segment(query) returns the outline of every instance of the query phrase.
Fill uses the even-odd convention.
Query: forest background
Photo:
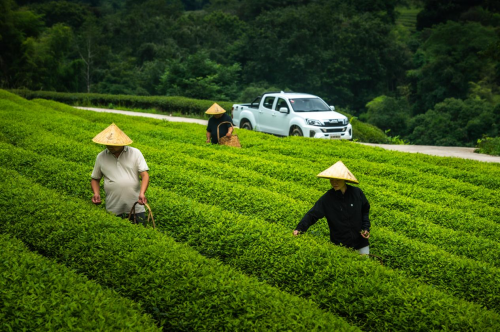
[[[330,104],[413,144],[452,146],[474,146],[479,139],[500,137],[500,2],[492,0],[343,0],[88,0],[58,1],[0,0],[0,88],[68,92],[85,92],[147,96],[183,96],[191,98],[240,102],[249,102],[264,91],[297,91],[319,95]]]

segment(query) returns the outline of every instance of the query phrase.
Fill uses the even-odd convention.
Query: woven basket
[[[226,121],[220,123],[217,128],[217,132],[218,144],[223,145],[231,146],[234,147],[241,148],[241,145],[238,136],[233,134],[229,137],[225,136],[221,138],[219,136],[219,128],[221,124],[225,124],[226,123],[230,124],[233,129],[233,133],[234,131],[234,127],[232,123],[228,121]]]
[[[147,209],[146,209],[148,212],[148,216],[147,221],[145,225],[146,227],[150,225],[154,228],[155,228],[155,224],[152,211],[149,205],[147,203],[145,204],[144,204]],[[133,206],[129,215],[129,219],[133,222],[132,223],[136,224],[138,223],[135,210],[135,205],[139,203],[137,202],[135,202]]]

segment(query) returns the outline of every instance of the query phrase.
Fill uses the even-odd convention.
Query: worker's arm
[[[206,137],[207,137],[206,143],[210,143],[211,141],[211,134],[208,130],[206,133]]]
[[[306,232],[308,228],[317,222],[317,221],[325,216],[325,213],[322,202],[323,197],[315,203],[315,204],[304,216],[297,226],[295,230],[293,231],[293,235],[297,236],[298,235],[302,232]]]
[[[100,180],[99,180],[92,178],[91,181],[91,187],[93,191],[93,193],[92,202],[97,205],[102,203],[100,195]]]
[[[149,183],[149,175],[147,171],[145,171],[140,173],[141,179],[142,179],[141,183],[141,187],[139,196],[138,201],[139,204],[143,205],[147,203],[147,199],[145,196]]]

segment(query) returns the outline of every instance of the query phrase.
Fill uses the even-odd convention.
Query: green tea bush
[[[100,284],[116,290],[122,295],[140,303],[165,330],[192,330],[203,331],[226,330],[306,331],[315,330],[340,330],[353,331],[358,330],[337,317],[322,311],[313,303],[280,291],[221,264],[217,261],[204,258],[195,251],[150,228],[139,227],[98,209],[91,209],[91,204],[42,187],[11,171],[1,168],[1,185],[5,187],[6,199],[0,202],[0,206],[4,212],[1,216],[0,231],[9,233],[20,239],[39,252],[83,273]],[[23,205],[17,204],[21,200]]]
[[[500,137],[490,138],[492,137],[486,137],[477,141],[476,152],[486,154],[500,156]]]
[[[452,330],[472,319],[473,324],[488,327],[491,319],[496,320],[494,313],[483,312],[477,307],[447,296],[429,287],[422,286],[394,274],[375,263],[366,260],[353,253],[331,245],[325,240],[321,240],[315,246],[316,241],[311,239],[302,245],[290,235],[289,229],[235,215],[207,206],[200,206],[188,197],[178,197],[174,195],[172,200],[164,191],[151,189],[154,195],[149,198],[158,202],[157,215],[165,216],[157,220],[160,225],[164,223],[169,235],[176,235],[210,257],[216,257],[269,283],[290,292],[309,297],[322,306],[335,313],[347,317],[352,323],[375,330],[380,327],[400,329],[407,325],[409,321],[418,325],[441,324]],[[391,312],[382,315],[383,309],[396,298],[403,302],[413,302],[416,293],[423,308],[434,308],[429,316],[425,316],[415,307],[392,308]],[[362,302],[355,304],[348,299],[356,298],[356,294],[365,294]],[[468,317],[463,321],[457,321],[455,316],[473,315],[477,318]],[[112,247],[99,245],[102,250],[116,252]],[[38,196],[36,188],[32,183],[30,192]],[[347,312],[343,300],[351,303]],[[436,319],[436,310],[443,312],[440,317]],[[12,189],[25,195],[18,187]],[[317,277],[310,280],[312,271]],[[50,181],[53,187],[58,181]],[[394,315],[402,318],[396,321]],[[343,298],[338,298],[339,294],[344,294]],[[52,174],[54,168],[47,171]],[[86,244],[90,240],[84,237]],[[115,263],[122,265],[124,261]],[[442,303],[448,303],[444,308]],[[143,242],[140,247],[147,245]],[[39,218],[38,214],[32,217]],[[66,227],[66,233],[70,230]]]
[[[231,202],[231,197],[243,192],[250,190],[250,194],[247,199],[242,198],[243,201],[253,201],[253,204],[240,205],[240,201],[233,202],[233,205],[229,206],[233,211],[238,211],[242,214],[242,209],[248,209],[244,213],[248,215],[260,215],[263,219],[272,221],[277,220],[288,225],[291,227],[295,226],[296,222],[309,206],[296,202],[288,204],[293,208],[287,208],[287,205],[279,207],[284,211],[277,214],[278,210],[269,208],[261,209],[267,203],[252,197],[261,197],[263,194],[242,187],[235,190],[234,194],[228,193],[228,201]],[[408,260],[407,256],[399,254],[400,250],[396,247],[391,250],[384,248],[384,254],[386,255],[391,266],[403,268],[407,271],[411,271],[410,275],[421,277],[446,289],[453,290],[454,293],[458,293],[466,298],[478,299],[474,292],[468,292],[466,286],[472,281],[460,281],[456,280],[449,282],[438,273],[434,274],[426,273],[421,261],[419,264],[412,265],[412,260]],[[186,163],[180,169],[174,168],[176,163],[182,163],[181,159],[177,158],[174,155],[162,156],[162,152],[144,146],[140,149],[146,151],[151,156],[158,156],[156,160],[167,160],[174,165],[169,166],[166,176],[160,173],[156,174],[162,179],[171,177],[170,172],[176,174],[185,174],[183,181],[178,177],[174,179],[172,183],[176,190],[181,190],[184,195],[196,197],[196,192],[211,192],[211,187],[215,188],[214,197],[207,193],[206,197],[210,202],[217,194],[217,188],[222,187],[226,188],[231,188],[231,184],[222,182],[221,184],[212,186],[212,180],[208,179],[206,187],[200,189],[192,179],[200,178],[196,172],[192,174],[186,174],[186,166],[191,163]],[[464,234],[459,234],[455,231],[447,232],[444,229],[441,236],[443,239],[442,243],[445,245],[447,240],[458,248],[444,246],[453,252],[467,256],[474,256],[474,251],[467,247],[469,238]],[[413,233],[422,238],[429,238],[430,243],[436,240],[436,236],[437,232],[433,232],[427,227],[425,232],[414,226],[409,226],[413,228],[401,228],[401,222],[397,227],[404,230],[414,230]],[[477,246],[476,251],[476,253],[484,253],[485,260],[488,260],[488,255],[494,255],[494,251],[490,254],[491,248],[487,248],[488,242],[475,240],[473,246]],[[422,254],[422,250],[432,252],[437,249],[433,246],[427,248],[424,246],[416,246],[405,240],[406,245],[413,250],[419,249],[413,254],[417,256]],[[392,243],[391,240],[395,235],[385,230],[378,228],[380,231],[378,237],[388,243]],[[450,260],[446,260],[450,270],[455,271],[459,271],[460,266],[459,261]],[[495,306],[492,298],[485,296],[479,300],[486,304]],[[483,282],[484,287],[480,286],[485,294],[488,294],[490,281]],[[444,263],[435,259],[426,263],[438,266],[442,266]],[[273,199],[268,199],[269,202],[280,200],[279,196]],[[260,178],[254,174],[254,180]],[[463,240],[457,244],[457,238]],[[211,165],[207,164],[208,172]],[[296,211],[293,213],[287,213],[287,211]],[[322,233],[327,235],[327,229]],[[384,213],[381,217],[388,217]],[[77,151],[83,151],[80,147]],[[97,146],[94,150],[98,152]],[[425,226],[425,221],[421,224]],[[153,167],[154,170],[159,167]],[[299,209],[295,209],[298,205]],[[302,191],[298,190],[299,194]],[[483,246],[478,246],[483,243]],[[33,142],[28,145],[36,143]]]
[[[242,150],[203,144],[204,127],[200,126],[129,118],[77,110],[54,102],[38,100],[31,102],[11,98],[0,102],[0,110],[3,121],[0,125],[0,139],[12,145],[2,145],[1,164],[19,171],[42,185],[79,197],[89,197],[88,181],[95,156],[103,148],[89,142],[94,135],[114,121],[134,139],[134,145],[142,150],[151,168],[151,185],[148,194],[159,214],[159,228],[181,241],[189,243],[205,256],[214,257],[263,281],[299,295],[314,298],[317,303],[363,327],[375,325],[390,318],[364,318],[362,306],[348,311],[320,287],[307,286],[305,294],[299,293],[301,288],[286,289],[289,270],[283,270],[279,263],[291,265],[295,262],[287,249],[280,250],[301,216],[327,188],[327,181],[314,178],[317,173],[342,157],[352,168],[372,203],[372,252],[384,257],[384,265],[397,268],[400,274],[411,276],[455,296],[472,301],[492,309],[498,308],[498,271],[495,267],[498,244],[494,236],[498,215],[496,201],[495,178],[488,182],[487,177],[498,172],[498,167],[472,162],[442,162],[442,158],[426,158],[399,154],[357,145],[349,142],[318,141],[301,138],[280,139],[267,135],[240,130],[240,138],[249,140]],[[295,250],[306,250],[313,243],[330,249],[345,251],[328,244],[328,228],[320,221],[300,240],[308,244]],[[316,271],[322,271],[330,255],[305,265]],[[349,254],[339,266],[349,265],[355,254]],[[405,324],[399,321],[388,323],[388,328]],[[348,275],[352,272],[335,270],[335,275]],[[346,299],[352,299],[351,293],[342,291]],[[414,315],[402,308],[405,317]],[[67,180],[63,185],[57,180],[62,177]],[[400,287],[391,280],[392,287]]]
[[[150,316],[143,313],[141,307],[128,299],[123,298],[113,291],[104,288],[60,264],[51,261],[42,256],[32,252],[19,240],[5,234],[0,234],[0,291],[2,304],[0,306],[0,325],[3,331],[86,331],[108,330],[147,331],[160,331]]]
[[[499,305],[494,294],[498,283],[490,277],[499,274],[496,270],[469,260],[458,259],[434,247],[430,247],[409,241],[403,237],[392,234],[377,227],[373,232],[381,243],[388,244],[381,251],[385,257],[391,257],[391,265],[398,265],[406,271],[412,270],[414,274],[418,274],[424,279],[431,281],[440,288],[446,289],[457,296],[493,307]],[[235,211],[233,216],[228,215],[224,219],[231,224],[242,217],[242,213],[257,221],[258,212],[244,202],[257,199],[252,197],[258,197],[265,201],[273,202],[279,200],[264,195],[266,191],[256,192],[251,190],[243,195],[236,196],[239,190],[225,192],[228,198],[210,190],[210,186],[217,188],[230,188],[228,184],[218,185],[216,180],[182,170],[180,167],[164,167],[152,164],[158,179],[155,183],[170,191],[181,192],[186,196],[177,200],[181,202],[196,200],[209,204],[218,198],[225,202],[234,202],[228,209]],[[168,230],[169,234],[184,241],[189,241],[178,234],[199,234],[201,238],[190,239],[193,244],[198,243],[198,249],[210,256],[214,255],[214,246],[228,246],[232,249],[220,254],[219,259],[230,259],[236,267],[241,268],[238,263],[240,250],[235,250],[235,239],[224,235],[233,228],[220,221],[221,212],[214,213],[218,216],[214,221],[217,227],[206,224],[211,217],[204,217],[198,221],[203,212],[196,212],[197,219],[190,215],[183,216],[182,210],[191,211],[195,209],[192,202],[186,207],[174,209],[168,204],[158,200],[157,193],[152,199],[157,202],[157,209],[163,217],[157,218],[157,222],[164,220],[162,229]],[[23,173],[52,188],[59,189],[64,188],[57,179],[61,178],[59,169],[70,169],[78,174],[89,172],[91,168],[46,157],[37,161],[36,155],[23,152],[3,150],[1,155],[4,164]],[[212,228],[222,227],[221,233],[216,242],[202,249],[199,244],[205,242],[204,238],[209,231],[208,229],[195,229],[201,226]],[[273,219],[268,219],[265,212],[262,218],[276,222],[280,225],[284,225],[290,235],[295,220],[282,214]],[[78,177],[66,177],[65,186],[72,188],[80,188],[85,186],[85,179]],[[254,243],[243,243],[242,248],[252,247],[256,245],[272,245],[269,239],[261,242],[249,237]],[[273,217],[276,212],[270,206],[257,204],[264,212],[269,211]],[[28,163],[30,168],[23,168],[20,163],[11,163],[17,158]],[[256,229],[255,222],[243,221],[249,228]],[[274,261],[279,262],[287,259],[275,253]],[[254,274],[262,273],[255,266],[248,271]],[[269,266],[276,272],[276,267],[269,263],[261,262],[261,266]],[[265,229],[269,227],[262,219],[260,228]],[[199,208],[200,211],[210,210],[209,206]],[[458,273],[457,277],[451,280],[448,276]],[[54,180],[43,180],[54,174]],[[246,234],[251,230],[235,230]],[[257,255],[256,262],[261,260],[263,255]],[[75,154],[82,151],[81,147],[74,150]],[[152,186],[149,192],[158,193]],[[470,272],[460,275],[465,269]],[[177,225],[177,220],[181,220],[181,225]],[[441,270],[446,267],[446,274]],[[319,265],[315,269],[322,269]],[[176,179],[170,182],[170,178]],[[223,207],[228,208],[227,203]],[[199,186],[206,183],[204,187]]]
[[[353,129],[353,137],[356,141],[370,143],[375,143],[390,144],[391,142],[383,131],[377,127],[367,123],[358,120],[357,118],[353,117],[350,121],[352,125]]]

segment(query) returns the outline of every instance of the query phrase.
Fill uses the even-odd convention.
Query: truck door
[[[290,108],[288,105],[286,100],[282,98],[278,98],[272,114],[271,116],[270,127],[272,127],[273,131],[272,133],[278,135],[287,136],[288,134],[289,127],[288,123],[289,115],[288,113],[283,113],[279,112],[280,108],[287,108],[290,113]]]
[[[257,126],[257,130],[268,133],[273,133],[271,124],[272,122],[272,115],[274,111],[273,106],[276,98],[272,96],[266,96],[263,100],[258,112]]]

